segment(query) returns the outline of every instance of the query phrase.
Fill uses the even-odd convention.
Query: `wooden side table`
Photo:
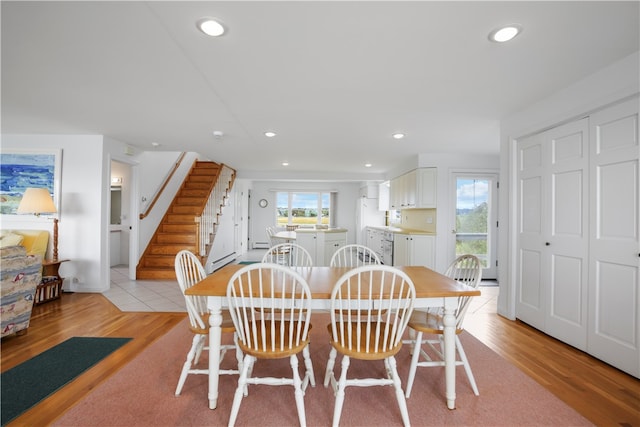
[[[41,304],[61,298],[63,279],[59,274],[59,267],[62,262],[70,261],[67,259],[62,260],[43,260],[43,271],[41,283],[37,287],[34,302],[37,305]]]

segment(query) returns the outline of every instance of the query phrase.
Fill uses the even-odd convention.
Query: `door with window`
[[[454,249],[450,261],[463,254],[473,254],[479,258],[483,267],[482,279],[497,279],[497,196],[498,174],[485,174],[457,172],[452,175],[453,190],[455,195],[452,199],[455,204],[452,210],[453,214],[452,240],[451,245]]]

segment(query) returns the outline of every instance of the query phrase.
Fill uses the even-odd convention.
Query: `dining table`
[[[455,345],[456,323],[455,313],[458,303],[458,298],[464,296],[480,296],[480,290],[467,286],[424,266],[399,266],[398,269],[404,271],[414,283],[416,298],[413,308],[418,310],[434,307],[443,307],[445,378],[445,392],[447,407],[455,410],[456,392],[455,388],[456,366]],[[222,309],[228,307],[226,294],[228,283],[234,273],[246,266],[238,264],[230,264],[214,272],[184,292],[189,295],[206,296],[210,322],[209,335],[208,397],[210,409],[216,409],[218,394],[222,314]],[[331,292],[338,279],[352,267],[293,267],[306,281],[310,287],[312,299],[312,310],[329,311],[331,306]]]

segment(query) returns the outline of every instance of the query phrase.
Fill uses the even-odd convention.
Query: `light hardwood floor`
[[[134,339],[72,382],[12,422],[8,426],[43,426],[49,424],[97,385],[130,361],[145,348],[185,317],[185,313],[122,312],[101,294],[63,294],[62,300],[48,303],[34,308],[31,324],[27,335],[7,337],[2,340],[1,356],[2,372],[73,336],[128,336]],[[479,309],[474,313],[472,322],[468,322],[467,329],[488,346],[528,374],[595,424],[601,426],[640,426],[640,381],[551,338],[520,322],[509,321],[488,310]],[[518,390],[505,390],[504,393],[514,393]]]

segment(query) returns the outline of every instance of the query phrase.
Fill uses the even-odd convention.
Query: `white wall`
[[[516,224],[515,186],[516,172],[514,168],[516,164],[514,144],[516,140],[523,137],[587,115],[592,112],[640,92],[640,58],[637,52],[578,82],[526,109],[503,120],[501,124],[501,174],[503,178],[500,188],[501,205],[499,218],[501,229],[509,232],[501,233],[499,247],[503,249],[499,251],[499,263],[501,267],[499,271],[500,292],[498,302],[498,313],[510,319],[515,319],[515,282],[514,271],[516,251],[515,244],[516,231],[514,228]]]
[[[109,211],[103,208],[109,182],[104,184],[109,166],[104,162],[103,145],[103,137],[94,135],[2,135],[2,150],[31,148],[32,149],[62,148],[61,187],[59,222],[59,259],[71,260],[61,264],[60,270],[61,276],[66,277],[64,288],[74,290],[98,291],[108,288],[108,275],[103,275],[109,269],[106,240],[108,236]],[[2,228],[46,229],[52,232],[52,225],[50,221],[36,221],[31,217],[2,215]],[[76,278],[77,283],[70,283],[72,278]]]

